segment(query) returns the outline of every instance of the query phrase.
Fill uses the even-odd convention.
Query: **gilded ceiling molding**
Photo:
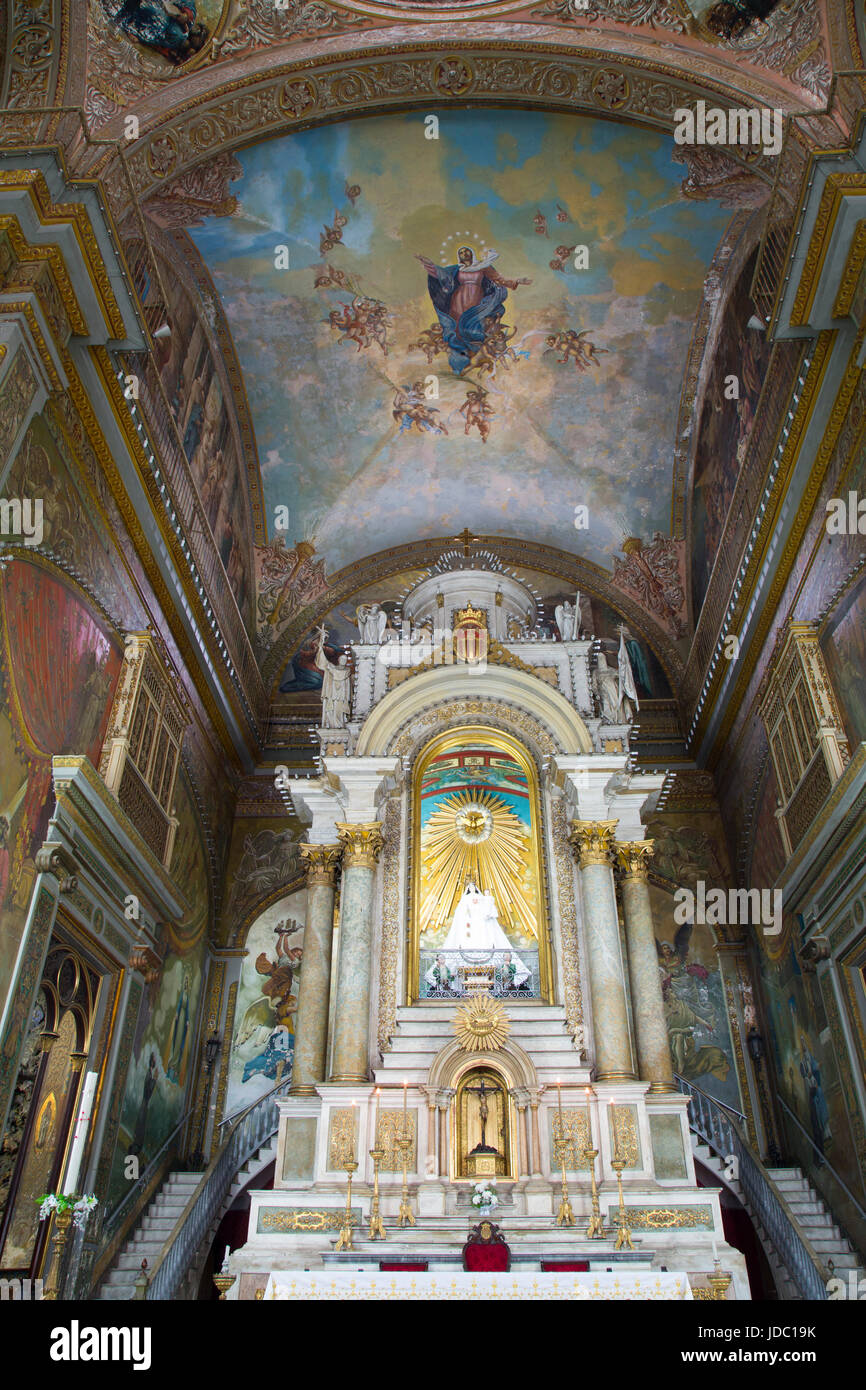
[[[224,395],[239,457],[244,461],[248,487],[248,498],[253,525],[253,544],[263,544],[266,538],[261,473],[250,407],[243,375],[221,299],[196,245],[181,228],[169,233],[150,230],[154,252],[169,264],[178,281],[190,296],[198,312],[198,318],[217,370],[223,378]],[[254,569],[254,555],[251,547],[248,555],[251,573]]]
[[[658,45],[634,55],[539,42],[536,26],[529,37],[519,25],[510,41],[495,38],[454,41],[445,54],[439,45],[406,43],[403,31],[376,34],[382,42],[350,54],[327,52],[320,42],[300,61],[276,62],[272,52],[264,76],[259,62],[240,63],[230,74],[212,67],[140,104],[137,115],[146,134],[124,154],[135,195],[145,200],[201,161],[267,137],[310,127],[324,120],[450,105],[503,105],[516,102],[522,106],[608,116],[672,132],[675,110],[701,97],[724,108],[745,103],[774,105],[795,113],[813,110],[745,65],[734,68],[706,62],[693,49],[679,56],[666,47],[664,62],[658,60]],[[82,149],[81,170],[103,178],[114,218],[122,222],[130,195],[113,147]],[[776,160],[757,151],[726,151],[750,173],[772,184]],[[120,116],[100,133],[109,138],[123,133]]]
[[[749,647],[738,663],[738,677],[728,699],[725,713],[705,764],[712,770],[718,763],[770,630],[822,486],[862,373],[856,362],[859,351],[855,348],[833,408],[772,584],[764,599],[761,615]],[[785,493],[832,348],[834,331],[826,331],[816,341],[812,364],[779,471],[762,530],[763,544],[755,546],[730,629],[736,631],[749,604],[762,563],[766,543],[773,534],[778,508]],[[694,745],[698,747],[715,702],[715,696],[724,673],[720,670],[709,688],[704,712],[695,733]],[[861,428],[856,438],[862,438],[864,432]],[[858,446],[855,438],[852,451]]]
[[[684,661],[670,637],[636,602],[613,584],[607,571],[579,557],[546,545],[516,538],[478,536],[473,543],[480,550],[492,550],[506,566],[519,566],[561,578],[566,587],[574,587],[609,604],[646,640],[658,657],[674,691],[684,675]],[[331,609],[377,581],[406,570],[431,566],[454,545],[454,538],[444,537],[410,543],[384,551],[345,568],[332,577],[326,594],[296,614],[277,638],[262,664],[262,677],[266,687],[273,687],[280,678],[288,660],[310,628],[321,623]]]

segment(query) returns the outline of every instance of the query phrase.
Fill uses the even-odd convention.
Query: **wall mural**
[[[674,920],[674,898],[651,884],[651,895],[664,1007],[674,1069],[678,1074],[728,1105],[740,1109],[740,1096],[723,986],[711,928],[704,923],[678,925]]]
[[[225,0],[180,0],[176,3],[163,3],[159,0],[92,0],[96,23],[124,36],[140,51],[155,58],[154,68],[169,72],[203,53],[218,27],[225,5]]]
[[[84,753],[97,764],[123,657],[118,639],[84,601],[80,591],[62,575],[29,561],[13,560],[0,571],[0,608],[2,612],[2,655],[3,703],[0,712],[0,987],[5,987],[11,974],[35,876],[34,855],[44,839],[54,806],[51,759],[53,754]]]
[[[232,1041],[225,1115],[230,1115],[246,1107],[291,1072],[294,1049],[294,1017],[297,1010],[299,978],[302,964],[306,892],[302,890],[283,898],[266,909],[251,926],[246,939],[247,954],[241,970]]]
[[[684,359],[707,268],[731,215],[716,205],[684,199],[672,141],[661,135],[591,119],[535,113],[451,110],[439,114],[439,139],[425,140],[423,116],[402,114],[310,130],[239,153],[244,176],[232,185],[238,209],[190,231],[222,296],[246,380],[260,454],[269,528],[283,507],[283,557],[267,557],[275,576],[268,592],[259,589],[259,623],[265,648],[301,601],[292,586],[310,587],[317,558],[331,574],[363,556],[418,537],[454,534],[468,523],[481,533],[527,534],[609,566],[625,536],[669,530],[672,451]],[[589,529],[574,531],[577,505],[589,507]]]
[[[702,605],[753,422],[770,355],[770,347],[766,334],[747,325],[756,312],[749,293],[755,266],[756,252],[744,267],[726,305],[703,406],[694,471],[692,577],[693,604],[696,615]],[[738,399],[728,399],[726,381],[733,376],[737,381]]]
[[[125,1160],[136,1157],[140,1177],[181,1119],[195,1054],[197,1016],[202,983],[204,941],[200,941],[186,954],[169,950],[155,996],[146,991],[142,997],[122,1106],[108,1195],[109,1209],[117,1205],[129,1192],[132,1168]]]
[[[773,1059],[780,1093],[823,1158],[834,1166],[856,1195],[863,1192],[863,1173],[848,1116],[859,1112],[856,1095],[847,1096],[836,1062],[831,1029],[816,975],[803,975],[793,945],[789,943],[786,953],[776,966],[765,970],[764,985],[768,1008]],[[816,1155],[816,1166],[822,1166]]]
[[[860,579],[836,610],[822,637],[821,646],[838,701],[849,743],[849,750],[852,754],[859,743],[866,738],[866,690],[864,686],[863,674],[866,669],[866,580]]]

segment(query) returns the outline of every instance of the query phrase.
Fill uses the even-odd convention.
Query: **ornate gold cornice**
[[[862,219],[858,222],[840,282],[836,300],[832,312],[834,318],[843,318],[849,314],[866,255],[866,219]]]
[[[124,321],[112,288],[108,270],[90,219],[83,204],[54,204],[45,177],[40,171],[32,169],[0,170],[0,191],[28,191],[41,226],[48,227],[67,225],[71,227],[107,323],[114,338],[123,339],[127,336]]]
[[[343,855],[343,844],[336,845],[300,843],[298,848],[306,870],[308,886],[317,885],[325,885],[332,886]]]
[[[616,843],[615,850],[617,866],[625,877],[647,881],[648,877],[649,861],[654,853],[654,847],[652,839],[642,841],[622,841]]]
[[[336,823],[337,833],[343,849],[343,868],[357,867],[376,868],[383,845],[383,841],[379,822],[353,824],[349,823]]]
[[[603,821],[589,821],[577,820],[573,821],[569,841],[572,846],[581,868],[599,864],[609,865],[615,848],[614,834],[618,819]]]
[[[28,241],[16,216],[9,215],[0,217],[0,233],[5,233],[19,263],[42,263],[49,267],[58,295],[69,318],[69,326],[73,333],[84,336],[88,334],[88,327],[68,274],[63,256],[56,245],[44,246],[35,246]],[[15,280],[14,272],[10,272],[7,291],[26,289],[36,292],[47,318],[44,290],[38,282],[24,285]]]
[[[829,175],[822,194],[814,226],[805,255],[799,283],[791,311],[790,322],[792,326],[802,326],[807,322],[817,293],[839,212],[846,197],[853,195],[866,196],[866,173],[839,173]]]

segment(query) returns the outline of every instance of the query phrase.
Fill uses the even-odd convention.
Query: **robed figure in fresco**
[[[481,347],[488,331],[503,315],[507,291],[532,282],[528,279],[506,280],[493,267],[493,261],[498,258],[498,252],[489,249],[481,260],[477,260],[471,246],[461,246],[458,250],[458,264],[440,267],[422,255],[416,255],[428,272],[428,288],[449,352],[449,364],[456,375],[463,373],[471,364],[472,357]]]

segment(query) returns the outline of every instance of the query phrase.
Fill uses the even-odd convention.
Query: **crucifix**
[[[467,526],[463,532],[454,538],[462,542],[464,551],[464,556],[468,558],[470,554],[470,543],[479,539],[471,533]]]
[[[497,1152],[497,1150],[486,1145],[486,1126],[489,1115],[489,1110],[487,1098],[499,1092],[501,1088],[496,1085],[486,1085],[483,1075],[477,1086],[466,1085],[466,1091],[479,1096],[479,1113],[481,1128],[481,1142],[472,1152],[484,1151]]]

